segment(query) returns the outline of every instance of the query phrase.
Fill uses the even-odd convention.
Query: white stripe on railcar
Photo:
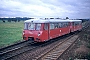
[[[32,20],[28,20],[24,21],[28,23],[28,22],[37,23],[52,23],[65,22],[83,22],[80,20],[72,20],[66,19],[68,20],[58,19],[46,19],[48,20],[42,19],[30,19]]]

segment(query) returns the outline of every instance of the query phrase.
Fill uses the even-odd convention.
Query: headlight
[[[25,33],[25,31],[23,31],[23,36]]]
[[[25,34],[24,32],[23,35]]]
[[[40,36],[40,34],[37,35]]]
[[[40,32],[39,31],[38,36],[40,36]]]

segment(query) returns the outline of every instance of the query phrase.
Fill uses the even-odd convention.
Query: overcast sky
[[[0,0],[0,17],[58,17],[63,18],[67,17],[72,18],[90,18],[90,0]]]

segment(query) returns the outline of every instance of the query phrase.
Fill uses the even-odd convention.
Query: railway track
[[[78,37],[78,35],[73,35],[69,37],[64,40],[65,41],[60,42],[54,46],[50,49],[38,56],[31,60],[57,60],[57,58],[61,56],[71,45],[75,42]]]
[[[16,55],[21,53],[21,52],[18,51],[19,49],[23,49],[23,48],[28,46],[29,44],[33,44],[35,42],[31,41],[23,41],[18,43],[5,47],[0,49],[0,59],[3,60],[10,58]],[[20,53],[15,52],[17,51]],[[16,53],[17,53],[18,54],[16,54]]]
[[[23,41],[18,43],[5,47],[0,49],[0,55],[1,55],[10,51],[11,50],[19,49],[20,47],[24,46],[32,41]],[[23,44],[24,44],[24,45],[23,46]]]
[[[0,59],[3,60],[7,60],[19,55],[25,52],[33,50],[39,48],[41,46],[43,46],[49,44],[51,42],[48,42],[44,44],[39,44],[35,42],[27,41],[19,43],[18,43],[4,48],[0,49]],[[53,42],[53,41],[54,40],[50,41]]]
[[[5,49],[6,51],[2,51],[2,53],[0,54],[0,58],[1,60],[8,60],[8,59],[12,59],[13,57],[17,56],[23,53],[28,52],[28,51],[32,51],[32,50],[38,49],[39,47],[48,45],[48,44],[53,43],[54,41],[57,41],[59,38],[55,40],[51,40],[51,41],[41,44],[33,42],[33,43],[31,42],[31,43],[29,43],[30,44],[26,43],[26,45],[23,46],[21,45],[21,47],[17,47],[12,49],[11,48],[8,48],[8,50],[7,49]],[[28,45],[27,44],[28,44]],[[2,50],[2,49],[1,50]],[[11,49],[11,50],[10,49]]]

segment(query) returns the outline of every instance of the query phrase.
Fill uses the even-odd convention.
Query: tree
[[[1,20],[4,22],[5,24],[5,20]]]

